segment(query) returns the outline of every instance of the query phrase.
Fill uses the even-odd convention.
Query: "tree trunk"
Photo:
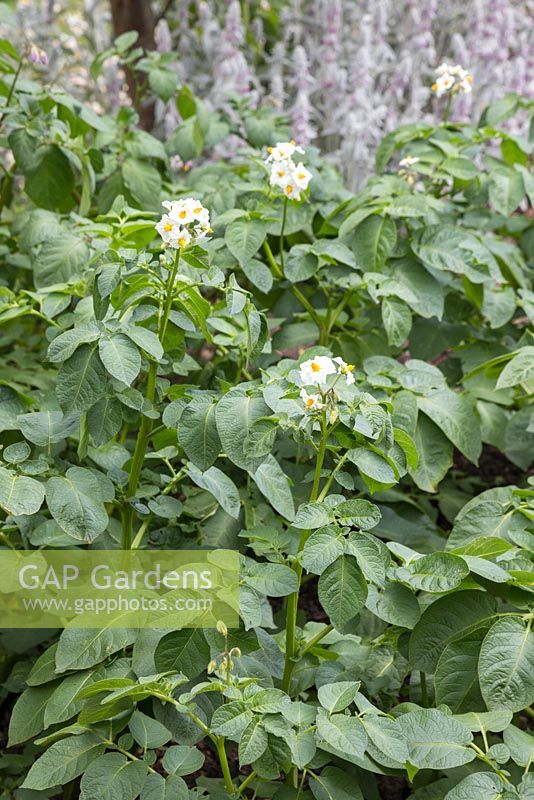
[[[155,22],[150,0],[110,0],[114,38],[128,31],[138,31],[139,37],[137,44],[145,50],[153,50],[155,46],[154,32]],[[154,125],[154,101],[150,100],[146,102],[137,103],[136,108],[140,116],[140,126],[146,130],[151,130]],[[126,75],[129,91],[132,101],[136,104],[136,78],[133,70],[127,69]]]

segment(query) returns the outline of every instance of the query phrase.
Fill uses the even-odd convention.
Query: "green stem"
[[[449,92],[444,112],[444,122],[447,123],[448,121],[451,108],[452,102],[453,97],[452,92]]]
[[[253,779],[257,777],[257,773],[253,770],[244,780],[239,786],[238,788],[239,794],[242,794],[249,785],[253,780]]]
[[[227,792],[231,795],[235,793],[235,787],[234,787],[230,771],[225,746],[225,738],[221,736],[217,738],[216,743],[217,752],[219,759],[224,779]]]
[[[297,590],[288,597],[286,616],[286,640],[284,672],[282,682],[282,689],[289,694],[292,673],[295,665],[296,647],[296,628],[299,598],[303,569],[299,561],[299,557],[311,531],[307,530],[302,532],[297,555],[293,568],[297,576]],[[317,456],[313,483],[309,502],[315,502],[319,494],[320,482],[323,463],[326,452],[328,433],[326,414],[326,409],[323,409],[321,420],[321,440]]]
[[[23,59],[21,58],[18,64],[17,69],[14,75],[4,108],[4,109],[0,117],[0,124],[3,120],[5,115],[5,110],[9,106],[14,93],[14,90],[20,74],[22,67],[23,63]]]
[[[321,332],[324,326],[322,318],[318,314],[310,302],[296,285],[291,284],[289,288],[291,292],[299,301],[308,312],[313,322],[316,324]],[[284,275],[282,270],[274,258],[272,251],[267,241],[265,241],[263,247],[269,263],[276,278],[283,279]]]
[[[300,655],[303,655],[309,651],[334,629],[333,625],[330,624],[326,626],[307,643],[301,650]]]
[[[283,273],[284,269],[284,236],[287,217],[287,211],[288,201],[287,197],[284,197],[284,202],[283,207],[281,228],[279,244],[279,255],[280,263]]]
[[[534,711],[532,708],[528,707],[523,710],[531,719],[534,719]]]
[[[134,511],[130,501],[136,494],[149,438],[154,421],[143,415],[134,451],[127,489],[127,497],[122,516],[122,549],[129,550],[132,546],[132,534]],[[180,258],[180,250],[177,250],[173,265],[169,272],[166,287],[165,301],[158,325],[158,335],[161,342],[164,338],[173,301],[173,289]],[[153,361],[149,367],[145,396],[150,404],[154,403],[158,364]]]

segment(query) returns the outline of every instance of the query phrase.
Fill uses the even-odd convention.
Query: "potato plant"
[[[10,729],[0,764],[2,799],[131,800],[258,798],[285,800],[386,800],[396,785],[414,800],[531,800],[534,796],[534,594],[534,484],[532,480],[534,367],[530,142],[507,133],[501,123],[530,105],[511,94],[489,107],[477,124],[406,125],[385,137],[365,189],[353,196],[316,149],[298,147],[284,117],[235,104],[234,115],[212,112],[184,86],[177,99],[182,121],[166,143],[139,128],[132,108],[102,117],[76,99],[26,77],[26,53],[1,43],[3,172],[0,194],[2,370],[0,388],[0,549],[235,549],[241,553],[239,628],[157,630],[127,629],[3,630],[0,634],[1,695]],[[193,154],[205,160],[177,178],[169,159]],[[232,159],[220,155],[237,135],[243,145]]]

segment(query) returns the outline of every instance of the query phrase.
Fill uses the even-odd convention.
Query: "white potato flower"
[[[168,211],[156,225],[156,229],[167,246],[176,249],[188,246],[206,237],[211,231],[209,219],[209,212],[196,198],[186,198],[178,200],[162,202],[162,206]]]
[[[460,65],[450,65],[445,62],[435,69],[436,80],[431,89],[435,92],[438,98],[450,91],[454,94],[463,92],[468,93],[472,91],[472,83],[473,79],[467,70]]]
[[[355,383],[355,379],[353,373],[354,369],[354,365],[346,363],[341,357],[336,357],[332,360],[339,366],[337,370],[339,374],[345,375],[347,384],[351,385]]]
[[[292,170],[291,180],[299,190],[306,190],[312,177],[311,173],[307,170],[300,161]]]
[[[321,387],[326,386],[327,377],[337,372],[336,366],[331,358],[324,356],[316,356],[315,358],[307,360],[300,366],[299,375],[302,385],[317,385]]]
[[[297,201],[300,200],[301,192],[306,190],[313,175],[305,167],[300,161],[296,166],[292,159],[285,161],[273,161],[271,164],[270,185],[281,189],[286,197]]]
[[[274,162],[286,161],[291,160],[295,152],[302,154],[306,153],[303,148],[297,145],[294,139],[288,142],[278,142],[275,147],[269,147],[268,150],[267,162],[273,161]]]
[[[399,166],[402,168],[409,168],[413,166],[421,160],[417,157],[408,155],[399,162]]]
[[[300,397],[301,397],[304,403],[305,410],[307,413],[311,413],[324,407],[324,403],[322,401],[321,394],[310,394],[303,388],[300,393]]]

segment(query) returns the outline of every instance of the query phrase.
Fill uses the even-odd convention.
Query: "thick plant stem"
[[[135,496],[137,490],[149,438],[153,424],[152,420],[143,415],[140,426],[132,460],[127,490],[128,501],[123,510],[122,517],[122,528],[121,543],[122,549],[127,550],[131,549],[133,528],[134,510],[129,500]],[[166,287],[165,300],[162,308],[160,304],[160,315],[158,327],[158,335],[161,342],[164,338],[173,301],[173,289],[180,258],[180,251],[177,250],[173,265],[169,272]],[[154,401],[158,366],[157,362],[151,362],[149,368],[145,396],[151,405]]]
[[[293,566],[297,576],[297,590],[288,599],[286,615],[286,641],[285,664],[282,682],[282,689],[289,694],[292,673],[295,665],[295,658],[297,654],[296,639],[296,629],[298,606],[303,569],[298,559]],[[310,495],[310,502],[315,502],[319,496],[319,492],[322,468],[326,452],[328,431],[327,427],[326,410],[323,409],[321,424],[321,438],[315,467],[314,478]],[[298,550],[297,559],[300,555],[311,531],[307,530],[302,532]]]
[[[230,771],[225,746],[225,737],[218,737],[216,743],[217,752],[223,775],[226,790],[231,796],[235,791]]]
[[[282,216],[281,228],[279,244],[279,254],[280,264],[282,268],[282,273],[284,270],[284,236],[287,218],[287,211],[288,201],[287,197],[284,197],[284,202]]]

